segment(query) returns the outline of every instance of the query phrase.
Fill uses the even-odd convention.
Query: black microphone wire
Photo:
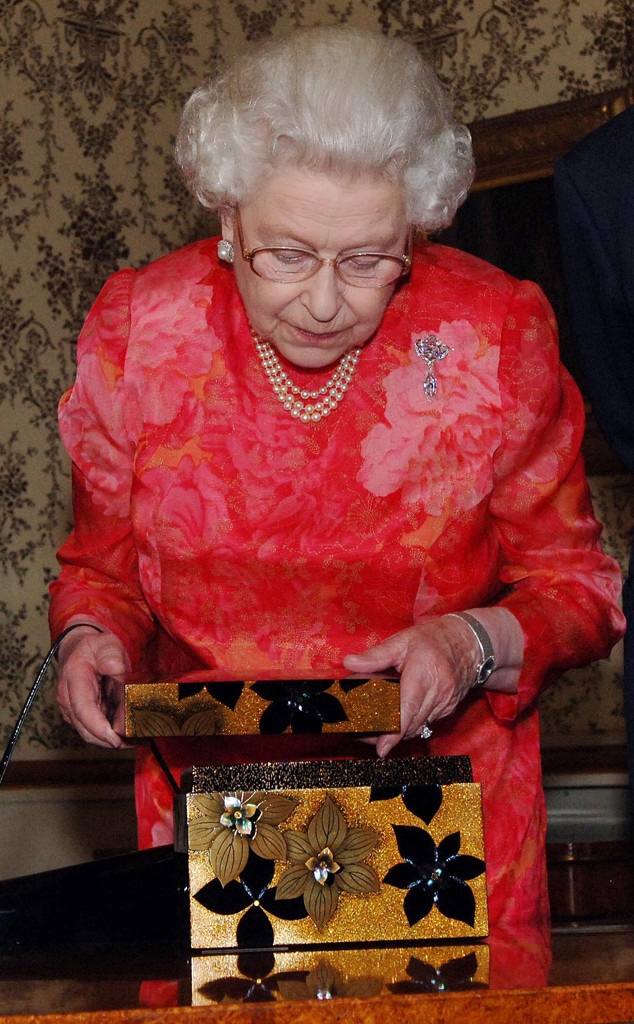
[[[19,716],[16,722],[0,763],[0,786],[3,781],[6,772],[23,726],[46,674],[65,636],[73,630],[82,626],[88,626],[100,632],[100,628],[91,623],[75,623],[64,630],[57,638],[48,652],[38,671],[35,679]]]

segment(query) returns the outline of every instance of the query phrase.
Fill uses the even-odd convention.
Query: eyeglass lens
[[[304,250],[295,250],[284,248],[263,248],[253,252],[251,258],[253,270],[261,277],[282,282],[300,281],[308,278],[317,272],[324,261],[317,255]],[[402,274],[403,262],[401,258],[382,254],[360,253],[338,258],[333,264],[339,277],[345,282],[362,287],[374,287],[386,285],[394,281]]]

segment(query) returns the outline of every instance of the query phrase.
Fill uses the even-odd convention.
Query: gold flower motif
[[[276,980],[282,998],[287,1000],[310,999],[324,1001],[342,997],[359,998],[379,995],[383,988],[383,981],[380,977],[367,976],[348,978],[326,960],[320,960],[315,968],[309,972],[305,979],[284,977]]]
[[[318,883],[322,885],[329,881],[329,876],[339,871],[341,867],[334,859],[332,851],[327,847],[316,856],[313,856],[308,859],[305,866],[313,873],[313,876]]]
[[[133,720],[134,736],[139,738],[160,737],[195,736],[208,736],[216,733],[216,718],[214,710],[210,708],[191,715],[180,725],[175,717],[151,708],[133,708]]]
[[[276,826],[290,815],[296,804],[296,799],[275,793],[269,794],[257,792],[247,794],[243,792],[223,793],[215,792],[211,794],[199,794],[192,798],[193,809],[198,815],[189,823],[189,845],[191,850],[207,850],[213,872],[223,886],[240,875],[246,864],[250,850],[262,858],[270,860],[287,860],[285,837]]]
[[[288,829],[284,834],[288,858],[292,864],[281,874],[276,893],[276,899],[292,899],[302,895],[306,911],[321,932],[336,911],[340,892],[357,895],[379,891],[380,883],[375,870],[363,862],[377,844],[380,835],[370,828],[348,828],[344,815],[331,797],[329,795],[308,824],[306,833]]]

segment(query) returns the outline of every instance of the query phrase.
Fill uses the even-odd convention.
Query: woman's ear
[[[220,213],[222,237],[218,243],[218,255],[219,259],[226,263],[233,263],[234,257],[234,240],[235,214],[232,208],[223,208]]]
[[[234,243],[235,221],[235,210],[231,207],[223,207],[220,211],[221,230],[223,239],[233,245]]]

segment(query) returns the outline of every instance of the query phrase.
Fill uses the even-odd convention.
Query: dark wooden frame
[[[507,115],[474,122],[470,125],[477,168],[474,190],[477,190],[550,176],[557,159],[570,149],[574,143],[634,103],[634,85],[626,88],[563,102],[520,111]]]

